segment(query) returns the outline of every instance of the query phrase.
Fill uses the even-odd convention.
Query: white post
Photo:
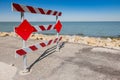
[[[19,57],[18,56],[18,53],[17,55],[15,51],[15,58]],[[15,31],[15,27],[13,30],[14,30],[14,37],[16,37]]]
[[[24,70],[24,72],[27,72],[27,55],[24,55],[23,58]],[[24,19],[24,14],[25,13],[21,12],[21,23]],[[24,39],[23,41],[23,48],[27,47],[26,46],[26,43]]]
[[[59,41],[57,41],[57,46],[56,51],[59,51]],[[57,37],[59,40],[59,33],[57,31]],[[58,16],[56,16],[56,24],[58,20]]]

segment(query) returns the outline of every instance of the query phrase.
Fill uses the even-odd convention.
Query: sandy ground
[[[21,48],[22,46],[22,40],[18,38],[12,37],[0,37],[0,80],[120,80],[120,51],[106,48],[98,47],[94,47],[82,44],[69,43],[65,43],[63,47],[61,48],[60,52],[53,52],[56,50],[52,49],[50,51],[46,51],[46,52],[44,56],[48,56],[46,57],[41,57],[40,58],[41,54],[48,48],[40,49],[27,55],[28,62],[28,66],[30,65],[32,66],[28,68],[31,70],[27,75],[19,73],[24,69],[23,68],[23,64],[22,57],[15,58],[15,50]],[[38,40],[30,40],[27,42],[27,46],[28,45],[34,44],[40,41]],[[30,64],[35,63],[32,65]]]

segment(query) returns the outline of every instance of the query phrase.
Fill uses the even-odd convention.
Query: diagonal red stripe
[[[13,7],[18,11],[21,12],[25,12],[19,4],[13,3]]]
[[[21,56],[27,54],[27,52],[26,52],[22,49],[18,50],[15,52]]]
[[[44,10],[42,8],[38,8],[38,10],[42,13],[40,14],[45,14]]]
[[[44,26],[42,25],[38,27],[43,31],[45,31],[46,30]]]
[[[61,16],[62,15],[62,11],[61,13],[60,11],[58,16]]]
[[[28,47],[34,51],[38,49],[37,47],[33,45],[33,46]]]
[[[49,25],[47,29],[48,30],[50,30],[52,26],[53,25]]]
[[[59,39],[59,42],[62,38],[61,36]]]
[[[57,11],[54,11],[53,15],[56,15],[57,13]]]
[[[50,40],[47,45],[50,45],[53,40]]]
[[[49,15],[51,14],[52,10],[48,10],[46,14]]]
[[[54,29],[56,29],[56,26],[54,26]],[[56,24],[55,23],[55,25],[56,25]]]
[[[54,41],[54,43],[56,43],[58,39],[57,37]]]
[[[44,47],[47,45],[44,43],[40,43],[41,46]]]
[[[33,7],[29,6],[25,6],[32,12],[30,13],[36,13],[36,12]]]

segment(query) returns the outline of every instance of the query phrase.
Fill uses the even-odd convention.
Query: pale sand
[[[17,68],[11,65],[5,64],[7,63],[0,62],[0,80],[14,80],[12,78],[14,77],[17,71]]]
[[[60,52],[55,52],[51,54],[45,58],[39,61],[33,66],[32,66],[30,74],[24,75],[19,74],[20,71],[23,70],[23,66],[22,57],[15,58],[15,50],[21,48],[22,46],[22,41],[21,39],[17,37],[12,37],[8,36],[6,37],[0,37],[0,80],[120,80],[120,51],[118,50],[108,48],[98,47],[91,46],[79,43],[65,43],[63,47],[64,48],[61,48]],[[44,52],[47,48],[43,48],[45,49],[40,49],[27,55],[28,62],[28,66],[29,65],[35,61],[40,55],[40,54]],[[40,40],[28,40],[26,45],[31,45],[40,42]],[[14,64],[13,66],[9,66],[12,64]]]

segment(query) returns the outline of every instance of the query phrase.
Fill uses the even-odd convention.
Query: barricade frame
[[[19,8],[18,10],[14,8],[16,7],[14,5],[20,6],[18,7],[20,8],[21,7],[25,8],[26,6],[18,4],[14,3],[12,3],[12,11],[16,11],[20,12],[21,16],[21,21],[22,23],[25,19],[24,13],[26,12],[35,13],[35,12],[30,11],[32,10],[27,11],[23,10],[24,11],[20,11]],[[58,19],[59,18],[57,17],[62,15],[62,12],[55,11],[54,10],[52,14],[49,14],[53,11],[51,10],[45,10],[46,12],[47,13],[44,12],[44,16],[45,15],[51,15],[56,16],[56,24],[58,20]],[[24,68],[23,72],[28,72],[30,71],[26,68],[28,67],[27,64],[27,54],[26,54],[24,55],[23,56],[23,68]],[[58,39],[56,46],[57,45],[56,51],[60,52],[59,51],[60,47],[59,45],[59,41]],[[26,42],[24,39],[22,43],[22,48],[26,48]],[[45,9],[40,8],[35,8],[31,6],[27,6],[29,8],[40,9],[44,11],[44,10]],[[59,40],[60,37],[59,38],[59,34],[56,30],[57,33],[56,38],[58,38]],[[43,13],[39,13],[39,14],[43,14]],[[15,56],[17,56],[16,53]],[[34,10],[33,9],[33,11],[34,11]],[[36,10],[35,9],[35,11],[36,11]],[[40,12],[41,12],[41,11],[40,10]],[[15,30],[14,31],[15,33]]]

